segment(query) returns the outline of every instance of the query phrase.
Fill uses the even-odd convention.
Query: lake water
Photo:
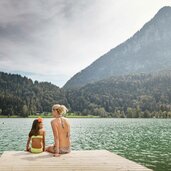
[[[71,124],[71,132],[72,150],[84,150],[105,149],[129,159],[144,165],[156,171],[171,171],[171,119],[106,119],[95,118],[91,119],[69,119]],[[15,150],[24,150],[26,145],[27,137],[34,119],[15,118],[13,119],[0,119],[0,154],[4,151]],[[53,144],[53,138],[50,123],[51,119],[44,119],[44,124],[46,131],[46,144]]]

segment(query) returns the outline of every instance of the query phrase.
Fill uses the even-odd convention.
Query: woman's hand
[[[55,157],[60,157],[60,154],[59,153],[55,153],[54,156]]]

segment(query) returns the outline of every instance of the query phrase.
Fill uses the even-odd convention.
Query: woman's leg
[[[62,154],[66,154],[71,152],[71,151],[70,147],[62,147],[64,148],[60,148],[59,153]]]
[[[71,151],[70,147],[66,147],[64,148],[60,148],[59,150],[59,154],[64,154],[72,152]],[[55,152],[54,145],[50,145],[52,146],[48,146],[46,149],[46,151],[54,154]]]
[[[54,150],[54,145],[52,145],[47,147],[46,146],[46,151],[52,153],[56,152]]]

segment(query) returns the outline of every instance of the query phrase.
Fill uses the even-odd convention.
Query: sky
[[[157,13],[159,9],[165,6],[171,6],[171,0],[47,0],[0,0],[0,71],[11,73],[16,73],[34,80],[50,82],[60,87],[61,87],[75,74],[88,66],[98,58],[129,38],[136,32]]]

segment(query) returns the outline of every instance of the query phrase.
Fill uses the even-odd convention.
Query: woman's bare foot
[[[54,157],[60,157],[60,154],[56,153],[58,154],[54,154]]]

